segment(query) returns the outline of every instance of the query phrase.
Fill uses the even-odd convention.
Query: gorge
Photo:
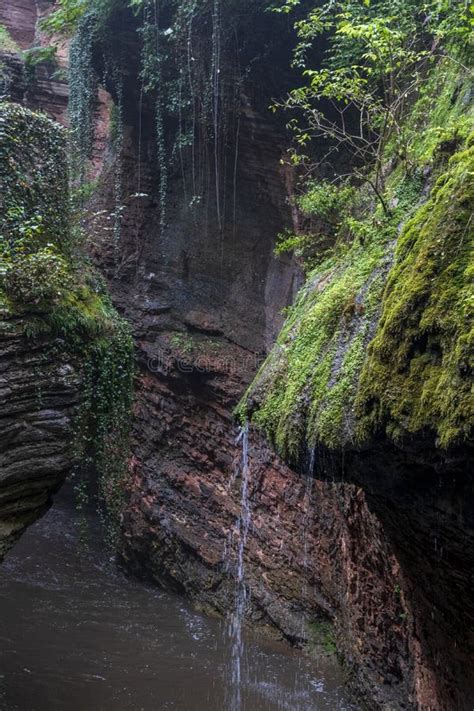
[[[0,550],[2,557],[28,526],[46,511],[64,480],[72,477],[85,517],[97,492],[106,536],[121,569],[133,578],[125,583],[150,615],[155,603],[175,615],[183,595],[203,617],[192,618],[214,630],[208,638],[239,667],[244,656],[239,639],[248,627],[276,641],[247,641],[254,655],[270,656],[281,642],[306,650],[304,658],[279,646],[271,675],[287,665],[285,680],[268,702],[248,694],[247,679],[215,691],[163,698],[136,696],[126,708],[325,708],[356,709],[467,711],[474,703],[473,651],[473,538],[471,345],[472,313],[472,73],[465,55],[453,55],[449,10],[431,36],[423,15],[419,54],[412,61],[422,79],[397,120],[383,150],[375,195],[362,172],[365,155],[353,155],[345,143],[328,154],[322,135],[293,137],[290,115],[304,116],[312,96],[272,111],[302,81],[300,65],[293,60],[298,20],[310,68],[323,66],[331,46],[331,24],[319,31],[305,19],[325,3],[272,3],[252,1],[58,3],[0,0],[0,23],[9,37],[0,47],[3,100],[0,110],[2,169],[1,345]],[[5,597],[15,595],[10,573],[48,546],[48,525],[67,531],[77,517],[70,506],[52,510],[6,558]],[[297,665],[326,672],[325,693],[298,700]],[[357,44],[362,27],[382,36],[384,2],[374,2],[351,27]],[[7,697],[6,711],[35,709],[33,695]],[[114,709],[113,692],[107,697],[79,701],[77,708]],[[230,618],[233,640],[223,642],[213,618]],[[333,189],[335,175],[353,175],[343,197]],[[274,254],[280,233],[293,240],[293,251]],[[287,151],[299,138],[308,159],[302,162]],[[334,120],[326,93],[316,105]],[[57,124],[72,125],[67,172],[66,131]],[[55,57],[40,52],[54,41],[60,45]],[[71,707],[66,692],[53,707]],[[304,179],[308,161],[314,169],[309,185]],[[176,687],[187,680],[173,673]],[[62,566],[45,555],[45,565]]]

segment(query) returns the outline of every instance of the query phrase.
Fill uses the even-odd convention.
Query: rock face
[[[225,223],[218,228],[212,173],[206,173],[205,203],[190,211],[179,169],[169,174],[166,226],[161,225],[152,115],[145,104],[139,120],[133,52],[127,62],[130,74],[124,87],[125,145],[122,166],[126,199],[118,248],[106,237],[95,241],[95,257],[108,278],[115,302],[133,325],[140,368],[135,401],[132,476],[119,556],[129,570],[186,595],[206,611],[224,614],[233,608],[238,518],[240,514],[242,450],[232,412],[253,377],[265,351],[273,341],[282,323],[281,309],[291,301],[301,278],[292,262],[276,260],[273,254],[275,236],[293,220],[288,200],[292,186],[291,174],[279,163],[287,138],[278,126],[270,123],[267,108],[275,89],[271,77],[249,75],[241,116],[237,170],[225,185],[226,199],[230,205]],[[409,616],[401,594],[399,565],[377,519],[369,512],[363,492],[354,485],[315,482],[311,498],[307,481],[277,458],[255,432],[250,433],[252,525],[245,554],[246,574],[250,589],[248,619],[301,645],[312,637],[321,650],[335,636],[356,687],[370,708],[414,708],[414,670],[409,659]],[[93,207],[96,214],[113,210],[114,165],[106,168]],[[284,66],[289,57],[280,52],[278,61]]]
[[[299,296],[273,350],[248,393],[243,410],[268,435],[287,462],[304,471],[306,447],[315,451],[318,478],[354,483],[364,490],[369,510],[375,515],[400,565],[399,591],[405,602],[409,622],[407,659],[412,675],[412,701],[418,709],[470,709],[474,695],[472,668],[474,598],[472,594],[472,558],[474,550],[472,460],[472,426],[474,419],[469,349],[472,342],[472,312],[464,308],[471,294],[468,273],[472,250],[473,151],[469,131],[457,133],[467,111],[462,92],[465,75],[448,75],[443,87],[433,88],[433,112],[418,129],[418,142],[436,129],[436,104],[446,100],[451,110],[447,118],[457,138],[452,144],[435,146],[424,175],[430,178],[412,186],[412,193],[396,200],[382,251],[376,239],[364,245],[354,242],[346,255],[315,268]],[[398,196],[406,186],[392,177],[391,194]]]
[[[20,54],[11,53],[0,55],[0,59],[12,73],[11,88],[14,92],[13,98],[22,102],[35,109],[40,109],[48,113],[52,118],[61,123],[66,123],[68,94],[67,77],[64,71],[67,49],[63,43],[54,62],[43,62],[34,67],[27,77]],[[48,46],[49,41],[41,32],[38,27],[39,20],[51,10],[51,4],[32,0],[17,0],[11,3],[7,0],[0,0],[0,22],[6,29],[20,51],[28,50],[32,47]]]
[[[25,528],[48,508],[56,491],[77,462],[81,444],[88,440],[88,462],[92,454],[98,464],[103,440],[117,436],[118,406],[122,393],[129,392],[131,376],[131,343],[124,326],[96,284],[92,273],[76,263],[76,248],[71,228],[67,162],[64,129],[45,116],[8,102],[0,102],[0,177],[2,188],[0,199],[0,425],[2,433],[0,449],[0,558],[8,550]],[[101,376],[115,397],[91,395],[90,380],[99,391]],[[90,422],[95,425],[96,436],[89,434]],[[87,397],[87,418],[81,408]],[[71,425],[78,410],[83,417]],[[130,408],[124,405],[123,413],[128,419]],[[97,425],[96,412],[100,407],[101,419]]]
[[[79,378],[77,359],[67,355],[56,337],[42,329],[44,310],[36,303],[20,304],[15,301],[9,284],[22,289],[14,245],[23,239],[23,250],[29,250],[24,237],[18,238],[23,225],[34,225],[37,213],[42,214],[49,241],[59,243],[67,237],[68,187],[63,135],[61,129],[46,119],[25,110],[2,103],[0,107],[0,143],[2,192],[0,225],[2,252],[0,263],[0,425],[2,432],[0,451],[0,558],[4,555],[25,528],[43,513],[51,503],[51,498],[72,468],[71,438],[72,434],[71,417],[78,400]],[[40,290],[41,274],[36,273],[33,283]]]
[[[33,110],[41,110],[55,121],[65,126],[69,125],[68,106],[69,92],[68,79],[69,39],[48,36],[41,28],[41,21],[52,11],[54,4],[45,0],[0,0],[0,25],[4,26],[12,40],[16,43],[18,51],[0,51],[0,79],[2,96],[23,104]],[[94,131],[93,154],[88,177],[92,180],[96,178],[101,169],[108,142],[110,97],[103,89],[98,89],[94,109]],[[27,65],[24,52],[28,53],[37,48],[46,48],[54,45],[57,49],[53,59]]]
[[[71,470],[73,463],[71,452],[72,426],[71,417],[77,404],[80,382],[77,368],[67,358],[60,359],[50,339],[28,339],[24,334],[25,320],[1,321],[0,339],[0,426],[2,434],[0,449],[0,560],[25,529],[47,510],[51,503],[53,495]]]

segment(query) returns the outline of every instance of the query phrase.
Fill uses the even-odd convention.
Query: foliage
[[[72,174],[74,180],[81,186],[85,181],[87,161],[92,157],[94,130],[93,110],[96,90],[96,79],[92,67],[92,49],[94,38],[94,28],[95,18],[93,14],[86,13],[80,21],[76,32],[70,41],[69,54],[69,94],[68,111],[71,127],[71,142]]]
[[[223,187],[234,173],[238,152],[239,121],[241,105],[240,78],[248,68],[239,66],[239,47],[246,38],[245,29],[251,31],[252,19],[264,9],[258,0],[162,0],[87,0],[62,0],[58,9],[49,16],[46,28],[55,32],[74,30],[70,59],[70,113],[77,158],[79,180],[85,179],[93,140],[93,101],[97,82],[92,65],[103,67],[100,78],[111,92],[121,114],[120,102],[122,78],[128,74],[128,62],[138,59],[140,67],[137,103],[139,134],[139,163],[141,159],[142,106],[154,106],[156,174],[161,226],[166,224],[169,174],[173,167],[178,169],[182,177],[185,202],[195,211],[202,203],[202,195],[209,192],[208,181],[212,174],[218,225],[221,229],[224,211]],[[116,148],[117,162],[116,186],[116,235],[120,233],[120,221],[124,208],[120,185],[121,164],[120,149]],[[132,26],[141,39],[140,57],[127,58],[122,49],[127,41],[128,26]],[[141,192],[139,164],[137,194]]]
[[[85,470],[93,464],[97,473],[107,535],[110,542],[115,541],[123,500],[128,451],[128,435],[133,379],[133,346],[129,327],[116,313],[100,280],[87,263],[78,253],[79,247],[71,223],[64,130],[44,116],[15,105],[2,103],[0,107],[0,150],[3,191],[0,197],[2,209],[0,221],[0,296],[2,327],[7,329],[21,314],[25,338],[46,340],[58,356],[65,357],[82,371],[83,391],[76,426],[76,453],[79,469]]]
[[[313,446],[317,438],[329,446],[335,447],[339,441],[352,437],[351,408],[350,404],[364,358],[366,347],[372,336],[380,305],[386,272],[390,262],[389,246],[395,235],[400,217],[409,206],[402,202],[395,215],[388,217],[379,211],[374,215],[366,214],[365,223],[370,237],[363,245],[357,241],[347,245],[345,251],[330,256],[309,275],[307,283],[289,313],[276,345],[257,377],[249,394],[249,401],[256,399],[260,404],[252,417],[252,422],[269,434],[274,440],[280,452],[293,459],[298,459],[303,441]]]
[[[357,195],[355,189],[347,183],[334,184],[324,180],[318,183],[314,181],[307,184],[306,191],[296,199],[296,205],[304,216],[310,218],[309,222],[300,233],[294,234],[287,232],[279,235],[275,251],[277,255],[291,251],[301,260],[304,269],[307,273],[329,257],[331,250],[340,245],[341,241],[351,233],[350,224],[351,212],[356,209],[355,200]]]
[[[64,140],[64,131],[45,116],[31,112],[18,105],[0,102],[0,173],[2,188],[0,195],[0,238],[11,247],[27,238],[29,242],[38,245],[53,243],[60,246],[61,250],[68,251],[69,218],[67,161]]]
[[[11,36],[5,26],[0,24],[0,52],[3,52],[16,54],[20,54],[20,50],[17,44]]]
[[[99,474],[99,496],[104,506],[100,510],[106,536],[106,541],[111,548],[115,548],[118,542],[128,471],[129,442],[134,370],[131,355],[133,351],[133,343],[130,331],[125,322],[118,320],[112,333],[97,339],[87,348],[85,364],[83,372],[83,390],[77,429],[77,453],[83,468],[94,466]]]
[[[44,31],[51,34],[72,35],[75,31],[81,18],[85,12],[89,4],[89,0],[58,0],[54,11],[50,13],[41,21],[40,28]]]
[[[24,51],[23,55],[26,67],[33,68],[43,63],[50,63],[56,61],[57,46],[51,45],[49,46],[34,46]]]
[[[6,263],[0,276],[0,283],[6,293],[14,304],[32,311],[37,309],[41,310],[56,302],[60,301],[65,291],[71,286],[69,270],[65,259],[54,249],[53,245],[48,245],[32,253],[16,252],[11,260]]]
[[[368,181],[386,211],[388,207],[384,200],[384,162],[387,156],[387,144],[392,141],[390,153],[405,163],[407,171],[411,168],[410,145],[406,131],[405,118],[424,83],[431,64],[440,55],[449,51],[463,57],[473,29],[465,0],[441,3],[436,0],[420,3],[416,0],[369,0],[362,2],[351,0],[330,0],[317,7],[313,7],[306,16],[295,22],[298,40],[293,64],[301,71],[305,83],[292,91],[286,101],[278,105],[296,114],[289,124],[294,131],[296,146],[292,152],[293,163],[312,161],[302,153],[315,139],[326,141],[327,149],[310,168],[315,171],[332,156],[344,150],[351,155],[354,173]],[[315,68],[310,65],[313,44],[322,40],[328,45],[323,63]],[[291,12],[302,3],[292,0],[277,8],[277,12]]]

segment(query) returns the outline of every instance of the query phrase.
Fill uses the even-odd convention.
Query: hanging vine
[[[143,40],[142,49],[142,67],[141,74],[144,84],[144,91],[154,95],[154,112],[155,134],[159,179],[160,226],[164,228],[166,220],[166,205],[168,178],[168,170],[164,123],[164,112],[166,97],[166,87],[163,77],[162,66],[165,60],[165,55],[163,47],[163,33],[160,27],[160,12],[157,0],[151,0],[144,5],[143,18],[143,24],[141,30]]]
[[[239,63],[239,40],[235,28],[243,21],[249,23],[253,12],[261,11],[256,0],[226,0],[224,13],[223,0],[129,0],[81,0],[82,15],[78,21],[71,44],[70,71],[71,94],[70,111],[76,172],[79,184],[85,181],[87,164],[92,155],[94,99],[97,85],[93,70],[93,53],[102,48],[104,66],[109,64],[103,81],[112,91],[117,106],[114,151],[116,156],[114,229],[115,241],[119,241],[123,216],[123,170],[121,160],[123,144],[123,128],[118,126],[123,120],[122,56],[117,63],[117,48],[122,53],[122,45],[115,34],[112,43],[109,31],[117,16],[122,18],[128,4],[134,11],[141,39],[140,59],[140,97],[138,101],[139,153],[138,193],[141,194],[142,126],[142,110],[145,100],[153,106],[155,144],[161,229],[166,226],[168,185],[173,164],[178,163],[186,203],[192,208],[199,207],[212,184],[217,225],[221,235],[225,221],[226,179],[234,179],[233,212],[235,216],[236,182],[240,125],[242,72]],[[233,145],[234,155],[229,154],[228,145]]]
[[[96,21],[95,14],[91,11],[85,14],[80,20],[76,31],[70,42],[69,57],[69,97],[68,110],[71,128],[71,168],[73,180],[81,186],[85,183],[87,171],[87,165],[92,155],[94,135],[94,121],[93,112],[97,86],[92,60],[92,51],[94,40]]]

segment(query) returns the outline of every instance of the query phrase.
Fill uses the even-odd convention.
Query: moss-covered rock
[[[240,417],[250,417],[253,423],[265,431],[288,460],[299,461],[307,449],[322,445],[333,450],[353,445],[359,446],[382,432],[393,438],[429,430],[442,448],[468,437],[473,418],[473,402],[470,390],[473,297],[469,259],[472,254],[473,150],[469,142],[467,126],[472,127],[472,109],[466,103],[466,82],[449,70],[448,85],[430,95],[431,119],[427,123],[427,91],[412,110],[414,164],[408,174],[387,154],[387,165],[392,165],[385,197],[392,210],[388,216],[379,206],[373,205],[361,222],[361,240],[354,231],[353,243],[318,266],[311,274],[293,306],[277,342],[238,409]]]
[[[472,371],[473,367],[474,325],[473,255],[474,241],[473,207],[474,203],[474,147],[466,147],[451,158],[447,169],[438,179],[427,201],[406,224],[398,241],[394,264],[390,272],[384,293],[382,312],[376,335],[369,347],[362,372],[356,401],[360,436],[365,438],[382,425],[392,437],[428,429],[437,434],[438,444],[444,447],[469,437],[473,423]]]

